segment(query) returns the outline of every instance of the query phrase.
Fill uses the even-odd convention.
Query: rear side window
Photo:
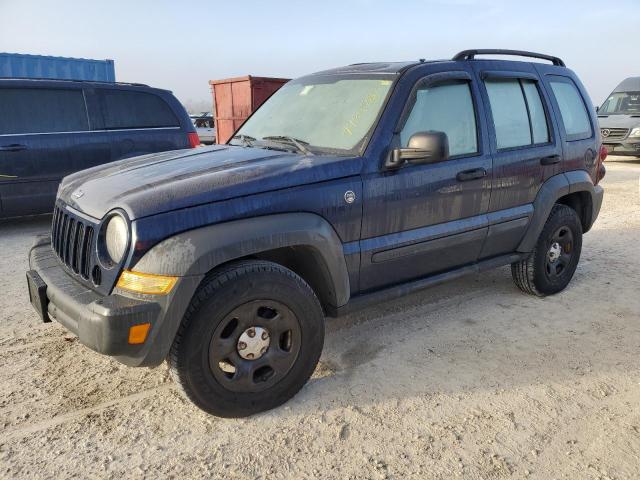
[[[471,154],[478,152],[477,139],[477,131],[475,113],[469,84],[465,82],[421,88],[417,90],[415,103],[400,134],[401,146],[407,146],[410,137],[417,132],[433,131],[444,132],[448,138],[450,155],[455,156]]]
[[[179,127],[179,121],[165,101],[155,94],[121,90],[112,90],[102,89],[98,94],[101,100],[105,129],[157,128],[162,127]]]
[[[544,107],[535,81],[522,79],[487,79],[485,84],[490,104],[496,135],[497,149],[505,149],[547,143],[549,139],[549,131]]]
[[[543,105],[540,95],[535,82],[530,80],[520,80],[524,91],[529,113],[533,139],[533,143],[536,144],[547,143],[549,140],[549,134],[545,111]]]
[[[3,109],[0,113],[0,134],[20,134],[66,132],[85,131],[89,129],[86,107],[82,90],[66,89],[10,88],[0,88],[0,105]]]
[[[585,104],[579,92],[574,84],[568,80],[557,80],[551,79],[550,84],[559,107],[562,120],[567,136],[567,140],[577,140],[590,138],[593,132]]]

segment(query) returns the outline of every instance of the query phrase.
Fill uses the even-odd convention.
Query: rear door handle
[[[475,168],[477,169],[472,169],[459,172],[456,176],[456,179],[461,182],[484,178],[487,174],[486,169],[482,168]]]
[[[0,146],[0,151],[10,151],[10,152],[26,150],[28,146],[21,144],[9,144],[11,145],[6,145]]]
[[[544,157],[540,159],[540,164],[543,165],[552,165],[556,164],[560,162],[560,156],[558,155],[553,155],[545,157]]]

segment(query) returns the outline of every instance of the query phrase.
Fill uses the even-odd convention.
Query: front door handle
[[[11,145],[6,145],[0,146],[0,151],[7,151],[11,152],[18,151],[26,150],[28,146],[21,144],[9,144]]]
[[[558,155],[549,155],[551,156],[544,157],[540,159],[540,164],[544,166],[547,165],[552,165],[556,164],[560,162],[560,156]]]
[[[477,169],[472,169],[459,172],[456,176],[456,179],[461,182],[484,178],[487,174],[486,169],[482,168],[475,168]]]

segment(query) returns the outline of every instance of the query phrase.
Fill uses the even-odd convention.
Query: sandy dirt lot
[[[585,239],[580,267],[567,291],[544,300],[527,296],[515,289],[508,267],[453,282],[328,323],[325,349],[320,365],[309,384],[284,407],[244,420],[224,420],[206,415],[183,399],[170,381],[166,367],[133,370],[88,350],[58,324],[41,324],[29,305],[24,278],[32,235],[48,229],[49,218],[0,223],[0,478],[160,478],[170,476],[186,478],[443,478],[623,479],[640,477],[640,161],[610,161],[604,183],[606,194],[600,218]]]

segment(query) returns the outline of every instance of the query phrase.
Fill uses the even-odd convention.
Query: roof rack
[[[99,83],[113,85],[123,85],[136,86],[149,87],[149,85],[141,83],[125,82],[117,82],[102,80],[92,80],[72,79],[62,78],[40,77],[4,77],[0,76],[0,80],[26,80],[47,81],[74,82],[95,83]]]
[[[564,67],[566,66],[563,60],[557,57],[543,54],[525,51],[502,49],[474,49],[470,50],[465,50],[460,52],[451,59],[455,61],[472,60],[477,55],[503,55],[527,57],[542,59],[552,62],[556,66]]]

